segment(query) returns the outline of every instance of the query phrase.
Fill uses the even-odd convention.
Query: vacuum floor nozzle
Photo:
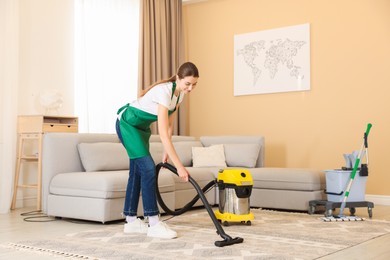
[[[215,246],[220,247],[222,247],[235,244],[241,243],[245,240],[243,238],[237,237],[235,238],[231,238],[220,241],[215,241]]]

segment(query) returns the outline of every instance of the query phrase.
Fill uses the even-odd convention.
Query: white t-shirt
[[[130,103],[130,107],[131,106],[143,111],[154,115],[158,115],[158,105],[160,104],[167,108],[171,111],[175,109],[176,104],[180,104],[183,100],[184,96],[184,92],[180,92],[179,98],[179,102],[177,102],[178,96],[177,98],[174,94],[172,98],[172,92],[173,82],[168,82],[157,85],[151,89],[142,97]]]

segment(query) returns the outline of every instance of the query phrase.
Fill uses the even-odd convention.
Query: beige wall
[[[190,134],[195,136],[240,134],[245,135],[264,135],[266,142],[266,167],[305,167],[321,169],[333,169],[344,165],[343,153],[349,153],[360,148],[367,123],[373,124],[369,139],[370,167],[370,175],[367,182],[366,194],[390,195],[389,149],[390,145],[390,70],[390,1],[386,0],[293,0],[211,0],[184,6],[187,57],[198,65],[200,72],[198,87],[190,96]],[[310,23],[311,29],[311,90],[306,92],[295,92],[233,97],[233,35],[294,25]]]

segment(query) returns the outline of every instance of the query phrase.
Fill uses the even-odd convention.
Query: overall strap
[[[176,82],[172,82],[173,84],[172,88],[172,92],[171,99],[173,98],[176,87]]]
[[[127,104],[123,106],[117,111],[117,115],[118,115],[125,109],[129,107],[129,103],[127,103]]]
[[[176,82],[172,82],[173,84],[172,90],[171,101],[173,98],[176,87]],[[180,91],[179,94],[177,98],[175,108],[172,112],[176,111],[176,109],[180,99]]]

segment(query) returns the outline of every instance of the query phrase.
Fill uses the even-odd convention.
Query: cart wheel
[[[246,224],[248,226],[252,225],[251,224],[251,221],[247,221]]]
[[[229,222],[225,221],[223,223],[224,226],[229,226]]]
[[[370,207],[368,207],[368,212],[370,220],[371,219],[373,214],[372,212],[372,208]]]
[[[356,208],[350,208],[350,212],[351,216],[355,216],[356,210]]]
[[[328,209],[327,211],[326,209],[325,216],[326,217],[331,217],[332,216],[333,210],[332,209]]]
[[[309,214],[311,215],[315,213],[315,211],[316,207],[314,206],[309,206],[308,213]]]

